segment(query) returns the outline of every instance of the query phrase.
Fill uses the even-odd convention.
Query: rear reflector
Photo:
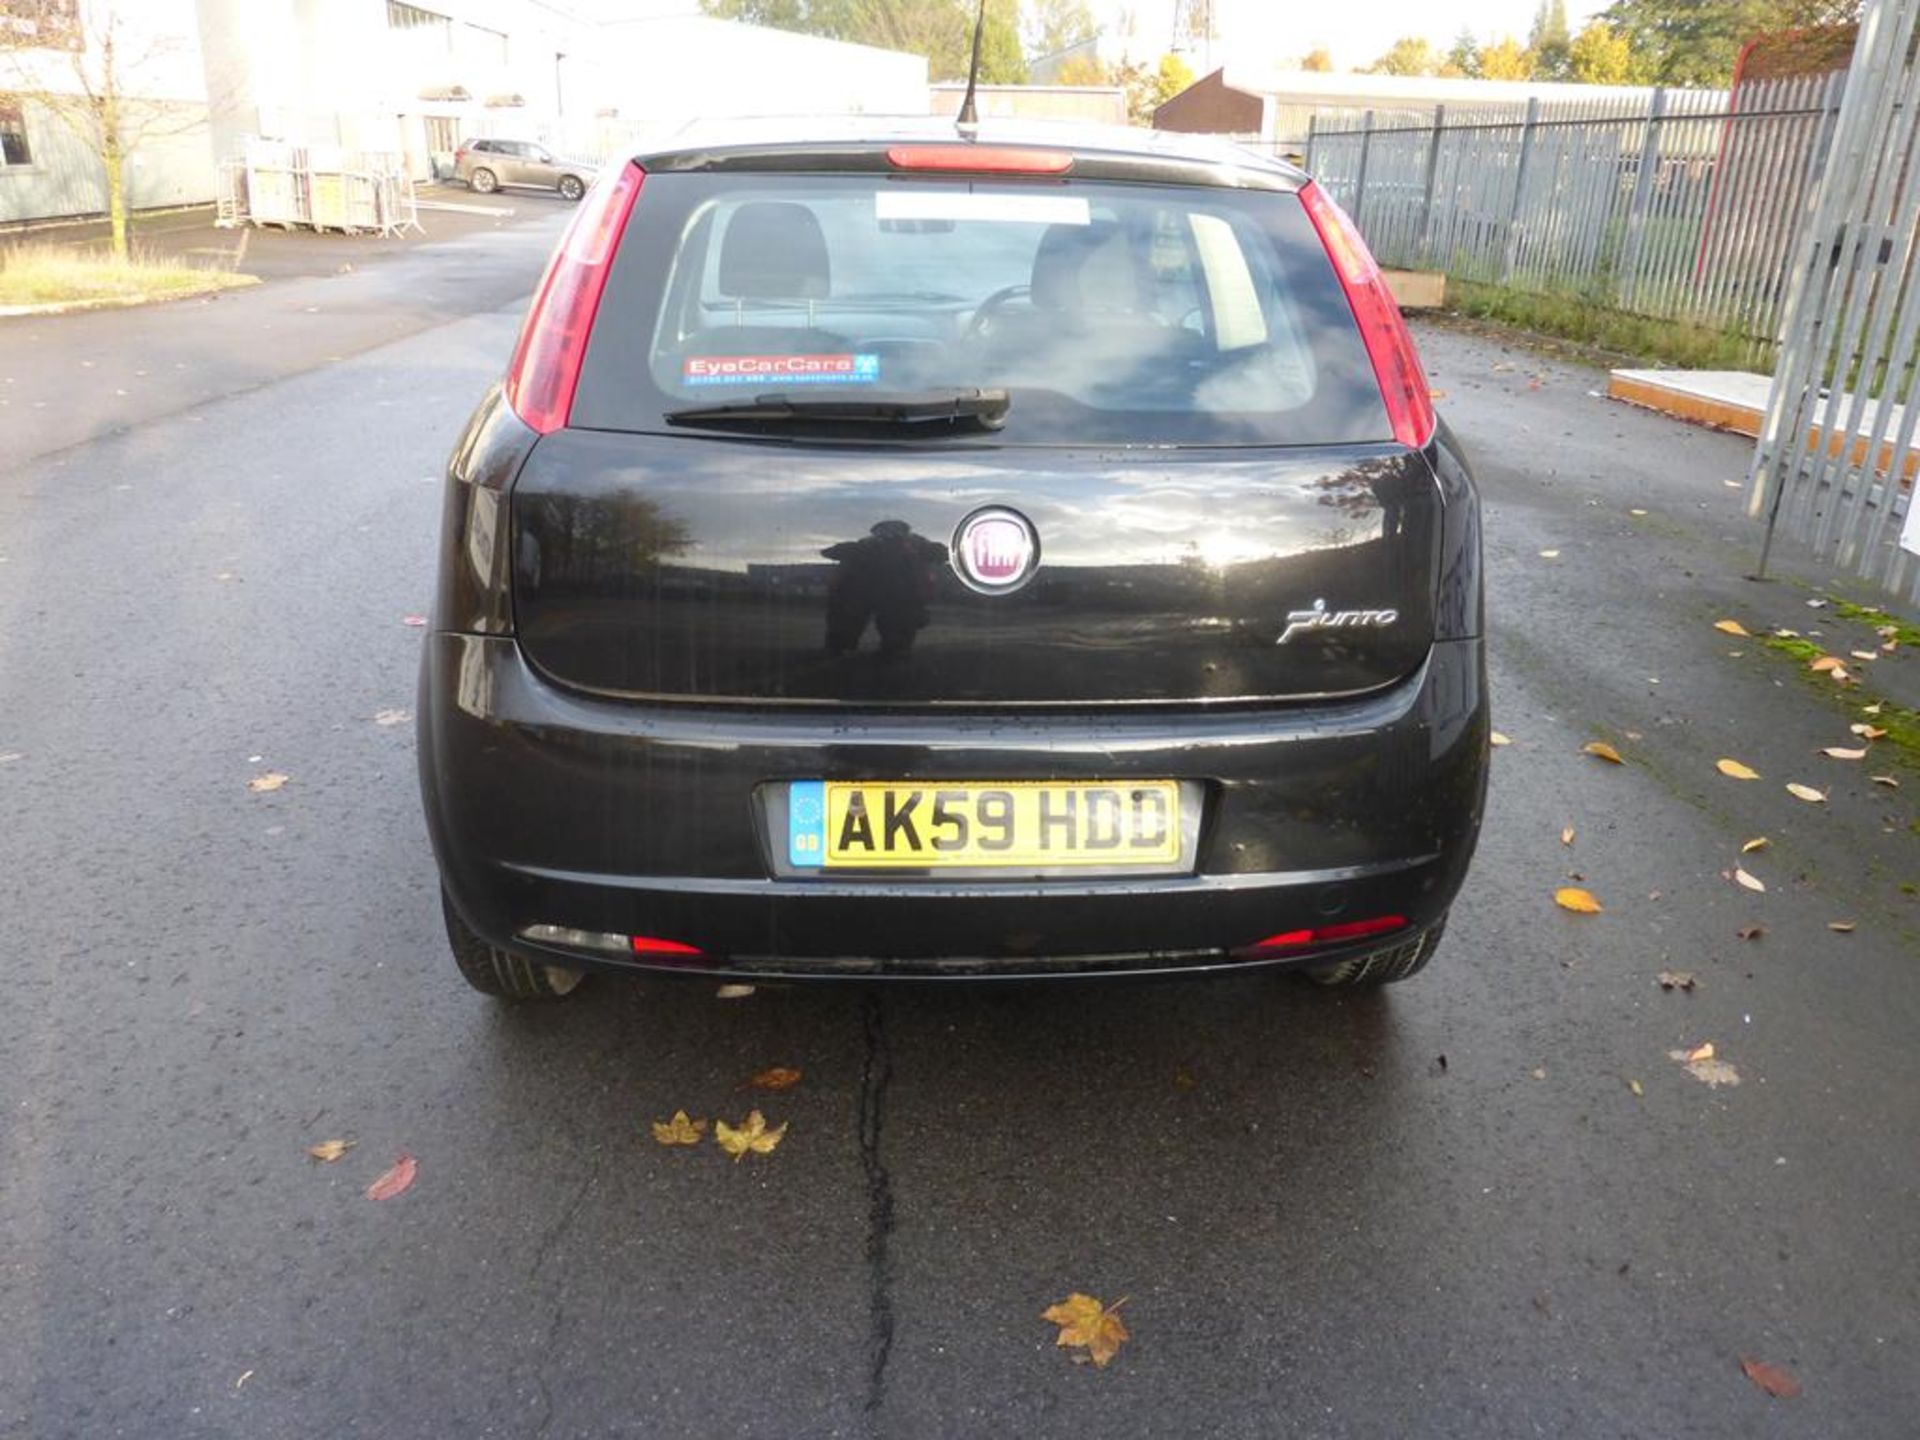
[[[582,362],[614,252],[645,177],[639,166],[629,164],[590,191],[549,261],[519,337],[505,383],[506,398],[517,416],[542,435],[567,425]]]
[[[704,953],[699,947],[663,938],[644,936],[634,936],[631,940],[631,951],[638,955],[661,957],[698,957]]]
[[[1310,928],[1276,933],[1250,945],[1232,951],[1235,958],[1252,958],[1277,954],[1296,949],[1341,943],[1374,935],[1384,934],[1406,928],[1409,922],[1404,916],[1388,915],[1355,921],[1341,922]]]
[[[982,146],[969,144],[939,144],[935,145],[901,145],[890,147],[887,153],[890,164],[897,169],[910,170],[979,173],[1063,174],[1073,166],[1071,153],[1031,148]]]
[[[1430,389],[1410,334],[1379,267],[1349,216],[1311,181],[1298,193],[1340,278],[1369,355],[1396,441],[1415,449],[1423,448],[1434,433],[1435,419]]]
[[[523,927],[518,933],[520,938],[536,943],[611,953],[624,953],[629,947],[629,937],[623,934],[590,931],[548,924],[533,924]]]

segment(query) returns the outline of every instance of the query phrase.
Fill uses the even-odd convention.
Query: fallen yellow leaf
[[[1809,669],[1816,673],[1823,673],[1844,669],[1844,663],[1839,657],[1832,655],[1822,655],[1810,662]]]
[[[1883,705],[1880,701],[1863,707],[1860,712],[1867,715],[1878,716],[1882,711]]]
[[[1637,1079],[1630,1079],[1627,1083],[1632,1094],[1639,1097],[1644,1095],[1644,1090],[1641,1082]]]
[[[1539,552],[1541,558],[1546,559],[1554,559],[1559,557],[1560,553],[1559,549],[1547,549]]]
[[[1873,775],[1869,778],[1873,783],[1892,788],[1899,788],[1899,781],[1892,774]]]
[[[1743,781],[1757,780],[1761,778],[1758,772],[1741,762],[1728,758],[1721,758],[1716,763],[1716,768],[1723,775]]]
[[[1565,909],[1576,913],[1587,914],[1601,913],[1603,907],[1597,899],[1587,890],[1575,887],[1562,887],[1555,892],[1554,899],[1556,904]]]
[[[357,1140],[337,1138],[327,1140],[307,1148],[307,1153],[316,1160],[325,1163],[331,1163],[338,1160],[357,1144]]]
[[[1830,758],[1845,760],[1856,760],[1863,759],[1868,752],[1863,748],[1831,747],[1824,747],[1820,753]]]
[[[250,778],[248,782],[248,790],[255,793],[264,793],[276,791],[288,783],[290,777],[284,773],[270,772]]]
[[[1596,757],[1614,764],[1624,764],[1622,758],[1615,748],[1603,741],[1591,741],[1582,747],[1582,752]]]
[[[1729,618],[1715,622],[1714,629],[1732,635],[1744,637],[1749,637],[1751,633],[1739,621]]]
[[[1795,782],[1787,783],[1786,789],[1797,798],[1810,803],[1823,803],[1827,797],[1825,793],[1806,785]]]
[[[1852,733],[1872,741],[1882,738],[1888,733],[1885,728],[1863,723],[1855,723],[1850,728]]]
[[[1744,854],[1751,853],[1768,847],[1771,843],[1769,837],[1761,836],[1746,841],[1742,846],[1740,853]]]
[[[716,991],[716,998],[724,1000],[740,999],[752,996],[755,992],[755,986],[746,984],[730,984],[721,984]]]
[[[699,1143],[707,1127],[706,1119],[691,1119],[685,1110],[677,1110],[669,1122],[651,1121],[651,1131],[656,1142],[664,1146],[691,1146]]]
[[[1857,922],[1849,921],[1834,921],[1828,923],[1829,930],[1839,933],[1853,933],[1857,928]]]
[[[802,1077],[802,1072],[799,1068],[773,1067],[755,1074],[747,1083],[752,1088],[778,1092],[790,1089],[797,1085]]]
[[[771,1153],[780,1143],[788,1127],[788,1121],[775,1128],[769,1129],[761,1112],[755,1108],[747,1116],[741,1127],[736,1129],[722,1120],[715,1120],[714,1131],[716,1142],[737,1162],[750,1152],[765,1154]]]
[[[1490,745],[1494,747],[1503,747],[1511,744],[1510,738],[1501,732],[1496,730],[1490,732]]]
[[[1764,882],[1743,869],[1736,866],[1733,872],[1733,878],[1743,887],[1752,891],[1765,893],[1766,887]]]
[[[1132,1337],[1118,1313],[1120,1306],[1126,1303],[1125,1297],[1110,1306],[1104,1306],[1099,1299],[1077,1292],[1043,1312],[1042,1319],[1060,1327],[1056,1342],[1057,1347],[1086,1349],[1088,1358],[1096,1368],[1103,1368],[1113,1359],[1121,1344]]]
[[[1685,1052],[1685,1062],[1690,1064],[1715,1058],[1715,1048],[1712,1042],[1706,1042]]]
[[[1571,846],[1574,842],[1576,832],[1574,827],[1569,826],[1562,829],[1560,838],[1563,846]]]
[[[1849,652],[1852,658],[1865,662],[1872,662],[1878,659],[1877,652],[1862,650],[1854,650]]]

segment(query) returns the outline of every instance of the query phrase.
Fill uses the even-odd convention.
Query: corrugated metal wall
[[[106,181],[96,148],[76,134],[63,117],[31,99],[24,107],[32,164],[0,168],[0,223],[104,212],[107,206]],[[169,104],[156,107],[155,133],[129,160],[127,171],[131,207],[139,209],[212,202],[216,190],[205,105]]]

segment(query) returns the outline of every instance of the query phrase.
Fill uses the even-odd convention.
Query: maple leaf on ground
[[[1740,1357],[1740,1367],[1750,1381],[1770,1396],[1786,1399],[1795,1398],[1801,1394],[1802,1387],[1793,1375],[1782,1368],[1747,1357]]]
[[[800,1083],[803,1072],[797,1068],[775,1066],[756,1073],[747,1083],[747,1087],[777,1092],[789,1090]]]
[[[306,1152],[314,1159],[323,1163],[331,1163],[343,1157],[358,1142],[351,1139],[337,1138],[327,1140],[307,1148]]]
[[[750,1152],[770,1154],[779,1144],[787,1130],[789,1122],[784,1122],[776,1128],[769,1129],[761,1112],[756,1109],[749,1112],[741,1127],[732,1127],[723,1120],[716,1120],[714,1126],[715,1141],[737,1162]]]
[[[1587,914],[1601,913],[1602,907],[1599,901],[1587,890],[1574,887],[1563,887],[1556,891],[1554,897],[1555,903],[1562,908],[1576,913]]]
[[[666,1146],[691,1146],[699,1143],[707,1127],[707,1121],[703,1119],[691,1119],[685,1110],[677,1110],[669,1122],[651,1121],[651,1132],[657,1143]]]
[[[1057,1347],[1087,1349],[1087,1357],[1096,1368],[1103,1368],[1111,1361],[1121,1345],[1132,1337],[1117,1311],[1126,1303],[1125,1297],[1106,1307],[1095,1297],[1076,1292],[1044,1311],[1041,1319],[1060,1327],[1056,1342]]]
[[[410,1154],[404,1151],[399,1154],[395,1164],[372,1183],[365,1192],[369,1200],[382,1201],[398,1196],[412,1185],[417,1175],[417,1160]]]

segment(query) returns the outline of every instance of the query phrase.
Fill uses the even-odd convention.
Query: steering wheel
[[[978,340],[987,332],[997,312],[1014,300],[1029,296],[1032,287],[1023,284],[1003,287],[986,297],[975,310],[964,333],[963,339],[967,341]]]

